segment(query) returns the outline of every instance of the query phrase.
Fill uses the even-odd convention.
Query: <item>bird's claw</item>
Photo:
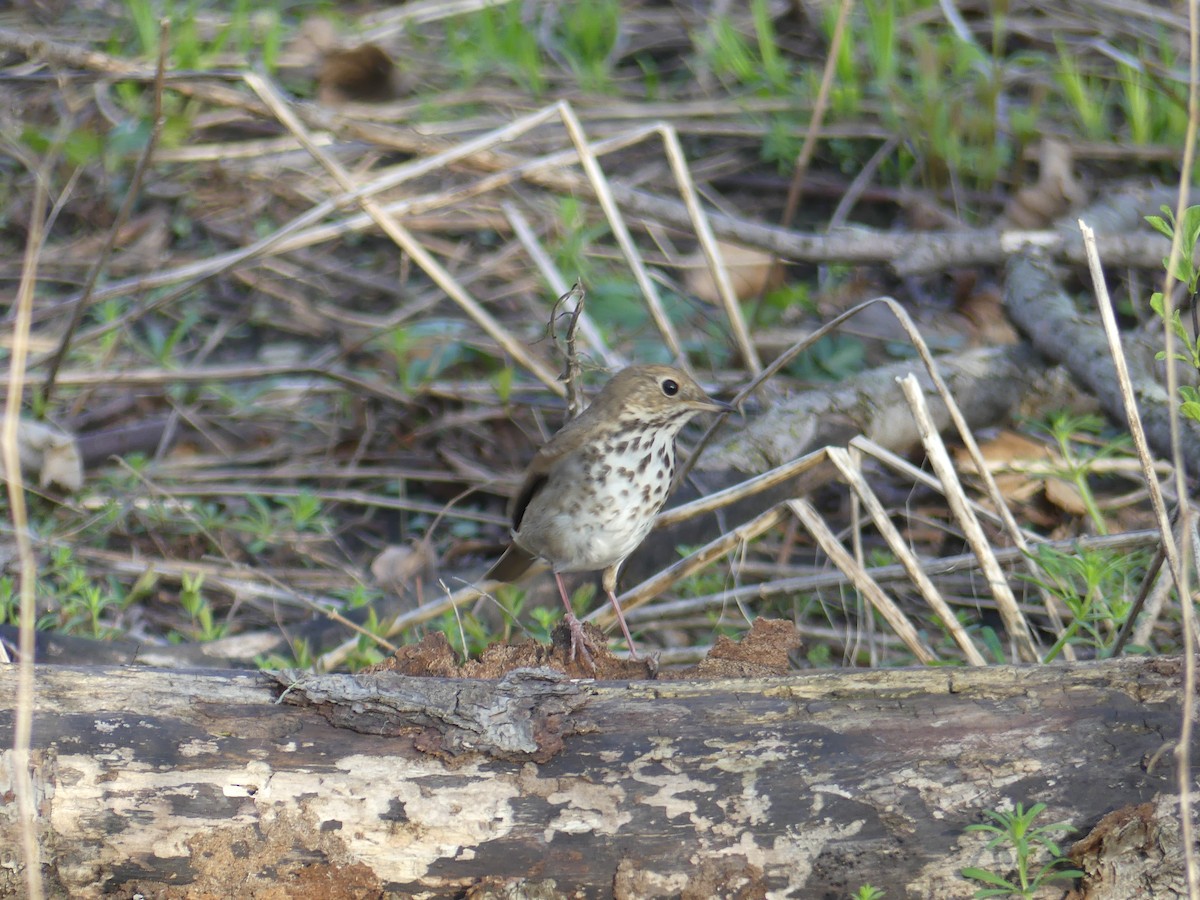
[[[571,638],[571,647],[568,658],[568,663],[573,663],[578,653],[584,665],[594,675],[597,669],[592,655],[599,653],[599,648],[585,632],[581,622],[572,614],[568,614],[565,619]]]

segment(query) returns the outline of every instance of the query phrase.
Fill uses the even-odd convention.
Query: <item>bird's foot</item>
[[[592,655],[599,653],[599,649],[592,639],[585,633],[582,623],[571,613],[567,613],[564,620],[570,633],[570,650],[567,663],[573,662],[578,654],[586,668],[595,674],[597,669]]]

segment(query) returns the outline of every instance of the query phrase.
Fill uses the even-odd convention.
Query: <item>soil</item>
[[[606,645],[604,636],[593,624],[584,626],[599,649],[593,656],[595,671],[590,670],[580,657],[570,661],[569,631],[561,625],[552,634],[553,644],[547,645],[530,640],[516,644],[493,643],[476,659],[461,661],[442,632],[430,633],[418,643],[401,647],[395,655],[366,672],[393,671],[410,676],[497,679],[517,669],[546,667],[558,670],[572,677],[605,680],[709,680],[783,675],[789,671],[789,654],[800,647],[800,637],[793,623],[785,620],[758,618],[740,641],[721,636],[699,664],[682,668],[660,669],[654,655],[641,655],[637,660],[614,655]]]

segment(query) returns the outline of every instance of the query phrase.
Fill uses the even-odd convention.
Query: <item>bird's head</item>
[[[606,384],[589,409],[596,408],[594,415],[600,414],[629,422],[640,422],[653,425],[682,427],[692,416],[702,412],[725,412],[733,409],[729,405],[710,398],[696,381],[683,371],[666,365],[631,366],[619,372]]]

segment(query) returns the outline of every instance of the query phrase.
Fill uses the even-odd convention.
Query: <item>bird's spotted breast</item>
[[[606,568],[625,558],[645,539],[667,498],[675,466],[673,432],[643,430],[630,435],[627,430],[618,437],[610,435],[562,464],[573,471],[553,474],[560,489],[550,494],[544,492],[533,499],[515,538],[527,549],[551,562],[558,571],[587,571]]]

